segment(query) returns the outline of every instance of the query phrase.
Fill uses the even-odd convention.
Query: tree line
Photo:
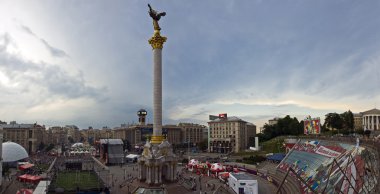
[[[347,134],[355,132],[358,133],[362,134],[364,129],[360,129],[355,131],[354,128],[354,117],[353,113],[349,110],[342,113],[330,113],[326,114],[325,118],[325,122],[323,126],[324,130],[326,131],[331,130],[337,133]]]
[[[263,140],[261,141],[266,141],[275,137],[283,135],[299,135],[303,134],[304,130],[304,125],[303,121],[300,121],[295,117],[292,118],[288,115],[283,118],[279,118],[277,124],[272,125],[266,124],[263,126],[263,130],[262,133],[258,134],[259,139]]]
[[[293,135],[295,136],[304,134],[304,122],[299,120],[295,117],[292,118],[288,115],[283,118],[279,118],[277,124],[270,125],[266,123],[263,127],[263,131],[257,136],[263,141],[266,141],[275,137],[285,135]],[[325,121],[321,128],[321,133],[323,133],[331,130],[335,133],[340,133],[347,134],[355,132],[356,133],[363,134],[363,129],[358,130],[354,131],[354,117],[352,112],[349,110],[342,113],[329,113],[325,115]]]

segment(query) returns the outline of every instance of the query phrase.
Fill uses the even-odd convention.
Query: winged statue
[[[153,9],[152,8],[150,5],[151,4],[148,4],[149,10],[149,12],[148,12],[151,17],[153,20],[154,31],[155,30],[161,31],[160,30],[162,29],[159,26],[158,21],[160,20],[161,16],[165,16],[166,14],[166,12],[160,12],[160,13]]]

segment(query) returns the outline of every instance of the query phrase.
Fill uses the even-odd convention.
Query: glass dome
[[[12,142],[6,142],[2,144],[2,154],[3,162],[13,162],[21,160],[29,157],[27,151],[20,145],[16,143]]]

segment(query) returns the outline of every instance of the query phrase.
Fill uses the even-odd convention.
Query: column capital
[[[148,42],[149,42],[149,43],[152,47],[154,49],[162,49],[163,47],[164,42],[166,42],[167,38],[168,37],[164,37],[160,35],[160,31],[159,30],[155,30],[154,33],[154,35],[150,38]]]

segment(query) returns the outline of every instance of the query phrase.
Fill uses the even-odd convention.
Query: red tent
[[[33,190],[31,189],[22,189],[18,190],[16,194],[33,194]]]
[[[218,172],[216,173],[221,172],[226,170],[224,169],[222,164],[218,163],[215,163],[211,165],[211,169],[209,169],[213,172]]]
[[[26,181],[26,179],[28,175],[26,174],[22,175],[20,175],[17,179],[20,181]]]
[[[35,184],[39,183],[39,181],[43,178],[40,176],[32,176],[30,177],[29,178],[30,182],[34,183]]]
[[[23,174],[25,175],[22,175],[17,178],[19,181],[26,182],[30,182],[35,184],[39,182],[40,181],[42,177],[38,176],[31,175],[27,174]]]
[[[224,180],[227,180],[229,177],[229,172],[221,172],[219,175],[220,178]]]
[[[29,164],[26,164],[19,166],[19,170],[23,170],[28,169],[34,166],[34,164],[27,163]]]

